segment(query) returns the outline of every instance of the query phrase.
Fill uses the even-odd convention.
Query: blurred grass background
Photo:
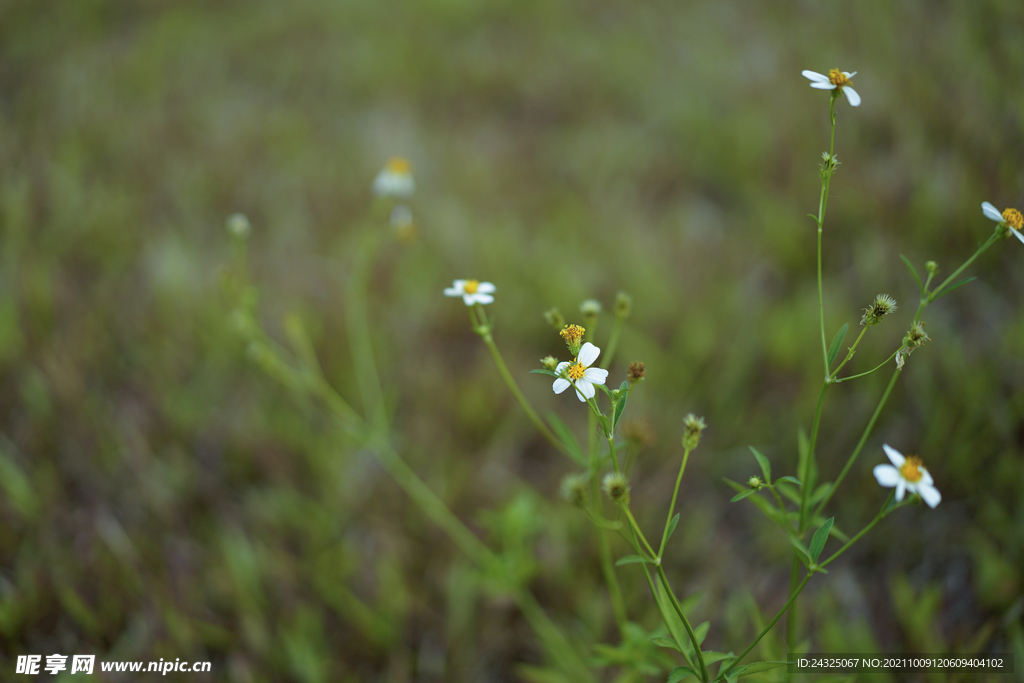
[[[388,156],[407,156],[416,170],[418,242],[389,245],[375,265],[370,296],[375,339],[402,454],[439,495],[493,545],[510,523],[535,559],[531,588],[554,620],[591,642],[616,642],[590,524],[556,495],[569,463],[537,436],[505,389],[458,302],[440,295],[453,278],[476,277],[497,283],[496,338],[530,400],[582,428],[581,406],[526,371],[562,346],[540,315],[553,304],[569,316],[589,296],[610,304],[620,288],[636,301],[611,377],[617,384],[631,359],[648,366],[628,413],[651,435],[633,474],[633,507],[652,530],[660,527],[678,463],[682,414],[702,413],[711,425],[688,470],[668,566],[680,594],[700,593],[695,622],[711,619],[710,648],[740,649],[751,638],[750,598],[770,616],[783,602],[790,556],[784,539],[720,482],[757,471],[745,447],[754,443],[782,474],[795,468],[796,429],[809,426],[819,381],[813,226],[820,152],[827,147],[827,95],[810,89],[800,70],[856,69],[860,109],[838,102],[837,155],[824,246],[827,336],[883,291],[897,297],[901,311],[868,335],[851,367],[866,370],[892,352],[913,316],[916,288],[897,255],[953,271],[992,231],[978,205],[1024,205],[1023,7],[1018,1],[717,3],[423,0],[417,3],[18,1],[0,5],[0,678],[12,677],[17,654],[92,653],[103,659],[211,659],[214,681],[507,681],[543,656],[514,604],[487,589],[448,539],[424,519],[367,452],[343,436],[317,404],[295,398],[247,362],[218,282],[231,253],[223,218],[239,210],[251,219],[250,262],[265,325],[281,339],[281,316],[296,310],[310,329],[325,371],[344,396],[357,402],[344,326],[344,286],[357,233],[370,215],[369,183]],[[884,442],[923,456],[944,498],[939,508],[902,510],[810,585],[804,621],[818,651],[1013,652],[1024,666],[1024,459],[1024,248],[1014,240],[999,243],[970,268],[978,281],[928,308],[929,346],[911,356],[883,417],[831,510],[848,533],[868,522],[885,496],[870,475]],[[829,392],[819,457],[825,478],[839,471],[887,380],[887,370]],[[620,568],[631,619],[651,629],[658,622],[645,583]]]

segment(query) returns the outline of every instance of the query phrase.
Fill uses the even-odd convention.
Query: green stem
[[[532,628],[548,645],[548,651],[565,672],[573,675],[573,680],[595,681],[593,676],[572,645],[561,631],[550,619],[531,593],[525,590],[519,590],[514,595],[517,605]]]
[[[814,516],[820,514],[846,475],[862,449],[894,386],[901,372],[898,368],[893,374],[875,410],[865,428],[856,446],[839,475],[815,510]]]
[[[862,329],[855,342],[849,349],[845,358],[839,366],[833,371],[829,377],[831,381],[837,376],[839,371],[846,365],[853,356],[859,343],[865,334],[868,328],[866,325]]]
[[[668,614],[663,610],[661,601],[658,599],[657,590],[647,570],[646,565],[641,565],[656,605],[663,622],[668,627],[669,621]],[[678,640],[672,630],[668,629],[670,634],[676,642],[679,647],[679,651],[683,658],[689,668],[694,669],[695,665],[683,648],[683,643]]]
[[[869,531],[883,518],[888,514],[887,507],[895,494],[894,490],[888,496],[881,509],[874,519],[857,534],[853,537],[826,561],[817,565],[821,568],[826,566],[836,559],[851,546]]]
[[[366,297],[369,273],[377,251],[379,240],[372,231],[363,240],[357,252],[350,278],[346,310],[346,321],[356,379],[366,414],[371,422],[381,421],[382,427],[385,417],[383,407],[383,393],[374,354],[374,346],[369,326]]]
[[[900,351],[898,350],[892,354],[883,362],[871,370],[851,376],[835,379],[832,383],[838,384],[853,379],[872,374],[890,362],[896,355]]]
[[[607,439],[609,446],[614,470],[616,474],[620,473],[620,470],[618,461],[614,442],[614,438],[612,435],[608,435]]]
[[[795,591],[791,591],[790,598],[771,621],[753,641],[719,676],[719,678],[724,678],[756,645],[769,631],[794,602],[809,580],[813,573],[809,572],[804,578],[802,582],[796,587]]]
[[[827,205],[831,176],[834,168],[823,178],[819,202],[819,209],[817,221],[817,282],[819,301],[819,317],[825,376],[829,376],[829,364],[827,358],[827,346],[825,334],[825,325],[823,307],[822,262],[822,242],[823,224]],[[834,140],[836,116],[835,111],[835,93],[830,102],[830,117],[831,135],[830,139],[829,164],[834,153]]]
[[[661,558],[664,552],[668,537],[669,528],[673,515],[678,493],[683,475],[686,467],[691,449],[686,447],[678,474],[665,525],[660,546],[657,557]]]
[[[701,649],[695,634],[676,597],[669,583],[663,567],[659,562],[657,569],[666,593],[669,597],[670,601],[681,620],[693,645],[696,659],[699,666],[699,672],[702,681],[708,681],[709,677]]]
[[[945,280],[937,287],[929,293],[927,303],[934,302],[936,293],[941,294],[942,290],[965,269],[979,256],[991,246],[998,237],[998,234],[994,232],[984,244],[966,261]]]
[[[805,465],[805,471],[801,473],[802,481],[801,491],[800,520],[799,530],[801,534],[806,530],[808,522],[809,502],[810,490],[812,486],[810,476],[815,466],[815,455],[816,443],[819,431],[824,398],[829,382],[825,381],[819,393]]]
[[[621,636],[625,640],[626,634],[627,615],[621,589],[612,560],[611,546],[606,531],[596,526],[595,530],[598,535],[602,569],[608,588],[615,620]]]
[[[798,555],[798,551],[794,549],[791,565],[791,571],[789,585],[789,595],[792,600],[797,595],[798,578],[802,564]],[[786,638],[789,651],[794,651],[796,643],[798,622],[798,613],[795,608],[790,613],[787,619],[787,631]]]
[[[650,559],[660,566],[660,558],[653,550],[632,514],[628,505],[621,505],[620,507],[625,513],[636,536],[642,541],[643,545],[650,554]]]

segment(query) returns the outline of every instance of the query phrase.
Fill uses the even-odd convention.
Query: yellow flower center
[[[915,483],[921,480],[923,476],[923,462],[921,458],[917,456],[908,456],[900,469],[900,473],[905,480],[911,483]]]
[[[389,172],[401,175],[408,175],[411,171],[411,165],[405,158],[399,157],[394,157],[388,161],[386,167]]]
[[[566,325],[559,333],[562,338],[569,344],[578,344],[582,339],[586,330],[578,325]]]
[[[1018,209],[1008,208],[1002,214],[1004,221],[1013,228],[1019,231],[1024,227],[1024,215]]]
[[[830,69],[828,77],[830,82],[839,88],[850,84],[850,79],[837,69]]]
[[[578,362],[577,359],[567,370],[568,379],[575,381],[583,378],[587,367]]]
[[[476,293],[479,286],[479,282],[475,280],[466,280],[463,287],[465,293],[470,294]]]

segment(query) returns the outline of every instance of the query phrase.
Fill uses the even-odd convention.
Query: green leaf
[[[628,564],[639,563],[651,563],[650,561],[643,557],[639,555],[630,555],[620,558],[615,564],[616,566],[620,566]]]
[[[792,546],[797,549],[801,557],[801,562],[802,560],[806,566],[810,561],[810,553],[802,541],[792,532],[787,535]]]
[[[587,462],[575,437],[554,412],[548,412],[548,421],[562,442],[570,451],[572,459],[581,465],[587,466]]]
[[[794,484],[798,487],[801,487],[801,482],[794,477],[788,475],[779,478],[775,483],[784,482],[789,482]]]
[[[756,449],[752,446],[748,446],[755,457],[760,467],[765,478],[765,484],[771,484],[771,466],[768,459]]]
[[[798,505],[801,503],[801,497],[798,493],[788,486],[778,485],[782,481],[782,477],[776,483],[774,488],[790,501]]]
[[[693,629],[698,645],[702,644],[706,637],[710,627],[710,621],[705,621],[700,624]]]
[[[978,278],[975,277],[970,277],[952,285],[943,290],[942,292],[932,297],[933,301],[946,295],[958,288]]]
[[[680,517],[680,513],[676,513],[670,522],[668,527],[668,531],[666,537],[666,542],[671,538],[675,530],[678,523]]]
[[[559,377],[559,375],[551,371],[544,369],[533,369],[529,371],[532,374],[544,374],[555,377]]]
[[[682,645],[689,642],[688,635],[684,626],[672,604],[659,577],[654,580],[655,592],[655,598],[658,603],[660,612],[670,634],[678,645]],[[684,600],[683,608],[685,612],[687,608]]]
[[[831,482],[825,482],[816,488],[812,493],[809,501],[810,505],[814,505],[823,499],[828,494],[831,489]]]
[[[911,263],[908,258],[901,254],[900,253],[900,257],[906,265],[910,271],[914,278],[919,288],[919,291],[923,297],[925,290],[921,280],[916,271]]]
[[[682,652],[676,643],[672,640],[668,638],[664,637],[655,637],[650,639],[652,643],[660,647],[671,649],[678,652]]]
[[[849,327],[849,323],[847,323],[842,326],[833,339],[828,352],[827,361],[829,368],[838,354],[838,353],[843,340],[847,333]]]
[[[733,652],[726,653],[707,650],[701,652],[706,665],[710,665],[720,661],[735,657]]]
[[[624,409],[628,395],[628,383],[624,381],[620,386],[619,390],[620,394],[618,399],[615,403],[613,410],[612,425],[613,433],[624,410]]]
[[[772,503],[764,497],[750,497],[750,501],[763,513],[777,525],[787,533],[791,532],[791,527],[786,516]],[[737,483],[727,478],[722,478],[726,483],[737,492],[747,491],[751,491],[748,486]]]
[[[691,676],[696,676],[695,672],[687,667],[680,666],[671,671],[667,679],[666,683],[678,683]]]
[[[736,502],[752,495],[758,491],[755,489],[749,488],[735,495],[729,502]]]
[[[781,661],[763,661],[752,663],[738,668],[730,673],[740,677],[789,665],[795,662]]]
[[[827,520],[815,533],[812,538],[810,549],[811,560],[816,563],[823,549],[828,537],[829,531],[834,522],[834,517]]]

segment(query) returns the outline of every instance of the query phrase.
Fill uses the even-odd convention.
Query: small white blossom
[[[989,219],[1001,224],[1005,224],[1020,241],[1024,244],[1024,236],[1020,230],[1024,230],[1024,215],[1017,209],[1009,208],[1000,213],[991,203],[986,201],[982,203],[983,214]]]
[[[591,367],[596,361],[600,353],[600,349],[591,343],[586,341],[581,347],[576,359],[572,362],[560,362],[554,371],[560,376],[553,382],[553,389],[556,394],[562,393],[570,386],[574,386],[579,400],[584,402],[596,395],[595,384],[604,385],[608,375],[608,370]]]
[[[841,72],[837,69],[832,69],[827,76],[813,71],[807,70],[802,71],[802,75],[811,81],[810,86],[813,88],[831,90],[838,88],[845,94],[851,106],[856,107],[860,105],[861,99],[857,92],[850,86],[850,80],[858,72]]]
[[[398,156],[389,160],[385,167],[380,171],[373,181],[372,190],[377,196],[388,196],[408,198],[415,192],[415,183],[411,170],[411,164],[405,159]]]
[[[924,467],[921,458],[917,456],[906,457],[888,445],[882,446],[892,465],[883,464],[875,466],[873,473],[880,485],[887,488],[896,487],[895,497],[896,501],[902,501],[906,491],[918,494],[930,508],[935,508],[941,500],[941,493],[933,486],[933,480],[929,472]]]
[[[467,306],[472,306],[477,303],[482,304],[488,304],[494,301],[492,294],[496,291],[495,285],[489,282],[480,282],[476,280],[454,280],[453,286],[444,290],[445,295],[451,297],[462,297]]]

